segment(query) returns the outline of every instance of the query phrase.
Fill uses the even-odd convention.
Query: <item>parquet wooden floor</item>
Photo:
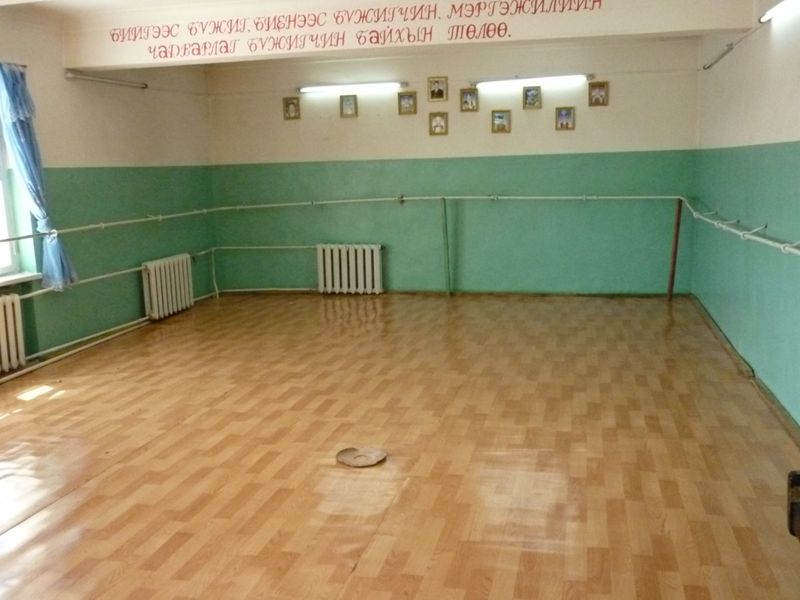
[[[785,478],[788,470],[800,468],[800,453],[687,298],[670,306],[660,299],[387,296],[342,297],[294,296],[226,296],[0,386],[0,597],[31,599],[400,599],[742,599],[800,598],[800,544],[785,531]],[[383,446],[391,455],[382,466],[357,471],[335,463],[335,451],[353,445]]]

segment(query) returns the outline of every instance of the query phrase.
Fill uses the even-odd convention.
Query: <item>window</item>
[[[16,230],[13,210],[12,191],[12,184],[13,166],[11,162],[10,155],[7,151],[1,129],[0,130],[0,239],[5,239],[14,236]],[[17,242],[0,243],[0,276],[19,273],[18,246]]]

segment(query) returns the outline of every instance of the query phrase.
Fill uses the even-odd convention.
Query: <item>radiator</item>
[[[153,261],[143,263],[143,281],[145,308],[146,315],[153,320],[161,319],[175,313],[190,308],[194,303],[191,263],[191,258],[189,254],[182,254]]]
[[[21,305],[19,296],[15,294],[0,295],[0,370],[6,373],[26,364],[22,324]]]
[[[379,294],[383,292],[382,284],[381,245],[334,244],[334,245],[317,245],[318,269],[318,286],[321,293]]]

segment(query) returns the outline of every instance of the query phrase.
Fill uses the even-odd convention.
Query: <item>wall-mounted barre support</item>
[[[310,207],[332,205],[386,203],[399,202],[403,204],[410,201],[440,201],[443,196],[401,196],[374,198],[292,202],[261,204],[245,204],[214,207],[164,215],[150,215],[140,218],[65,228],[58,230],[59,235],[151,222],[160,222],[171,219],[209,214],[219,212],[288,208]],[[478,201],[482,200],[535,201],[561,201],[590,200],[594,201],[611,200],[674,200],[677,196],[509,196],[489,195],[487,196],[449,196],[447,200]],[[46,231],[0,239],[0,243],[45,237],[52,234],[56,230]]]
[[[561,201],[640,200],[677,200],[667,297],[672,298],[676,273],[682,204],[691,211],[693,218],[704,221],[722,230],[735,234],[744,241],[753,241],[778,249],[784,254],[800,255],[800,241],[792,243],[767,237],[761,234],[768,225],[748,230],[739,225],[739,220],[712,219],[719,211],[699,212],[685,197],[677,196],[502,196],[496,195],[443,197],[439,196],[411,196],[399,195],[394,197],[291,202],[267,204],[255,204],[215,207],[165,215],[161,215],[61,229],[58,234],[70,233],[152,222],[160,222],[177,218],[204,215],[216,212],[307,207],[327,205],[340,205],[374,203],[405,203],[411,201],[437,201],[442,203],[443,226],[447,219],[446,200],[473,201]],[[54,231],[0,239],[0,243],[52,235]],[[213,263],[215,250],[247,250],[242,247],[221,247],[205,250],[196,256],[209,253]],[[253,249],[273,250],[310,248],[305,246],[281,247],[265,246]],[[450,267],[448,263],[446,275],[448,288],[452,285]],[[51,291],[47,288],[22,297],[30,297]],[[79,282],[86,283],[98,280],[93,278]],[[448,251],[444,258],[449,264],[450,257]],[[443,237],[448,235],[447,229],[443,227]],[[449,248],[449,239],[445,243]]]
[[[447,199],[442,196],[441,201],[442,227],[443,241],[443,256],[445,279],[445,288],[448,296],[452,296],[452,289],[450,269],[450,255],[449,230],[447,210]]]
[[[739,224],[739,219],[733,220],[713,219],[709,217],[717,213],[717,211],[703,213],[693,207],[691,203],[684,197],[681,200],[691,212],[694,219],[703,221],[719,229],[736,235],[746,241],[751,241],[766,245],[776,249],[780,250],[785,254],[792,254],[800,256],[800,241],[793,244],[759,234],[768,226],[766,225],[750,231],[735,226]]]
[[[676,198],[675,216],[673,232],[673,239],[670,266],[668,285],[667,298],[670,303],[673,299],[677,265],[678,254],[683,202],[682,198]]]
[[[750,236],[766,229],[767,228],[767,224],[765,224],[749,231],[745,231],[741,232],[740,237],[743,240],[747,240],[749,236]]]

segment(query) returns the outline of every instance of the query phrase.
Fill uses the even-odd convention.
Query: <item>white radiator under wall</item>
[[[193,306],[194,302],[192,278],[191,259],[190,254],[182,254],[143,263],[143,278],[145,309],[146,315],[153,320],[158,320]]]
[[[0,295],[0,371],[7,372],[14,370],[26,364],[22,323],[21,304],[19,296],[15,294]]]
[[[321,293],[379,294],[383,292],[382,279],[381,245],[334,244],[317,245],[318,269],[318,288]]]

